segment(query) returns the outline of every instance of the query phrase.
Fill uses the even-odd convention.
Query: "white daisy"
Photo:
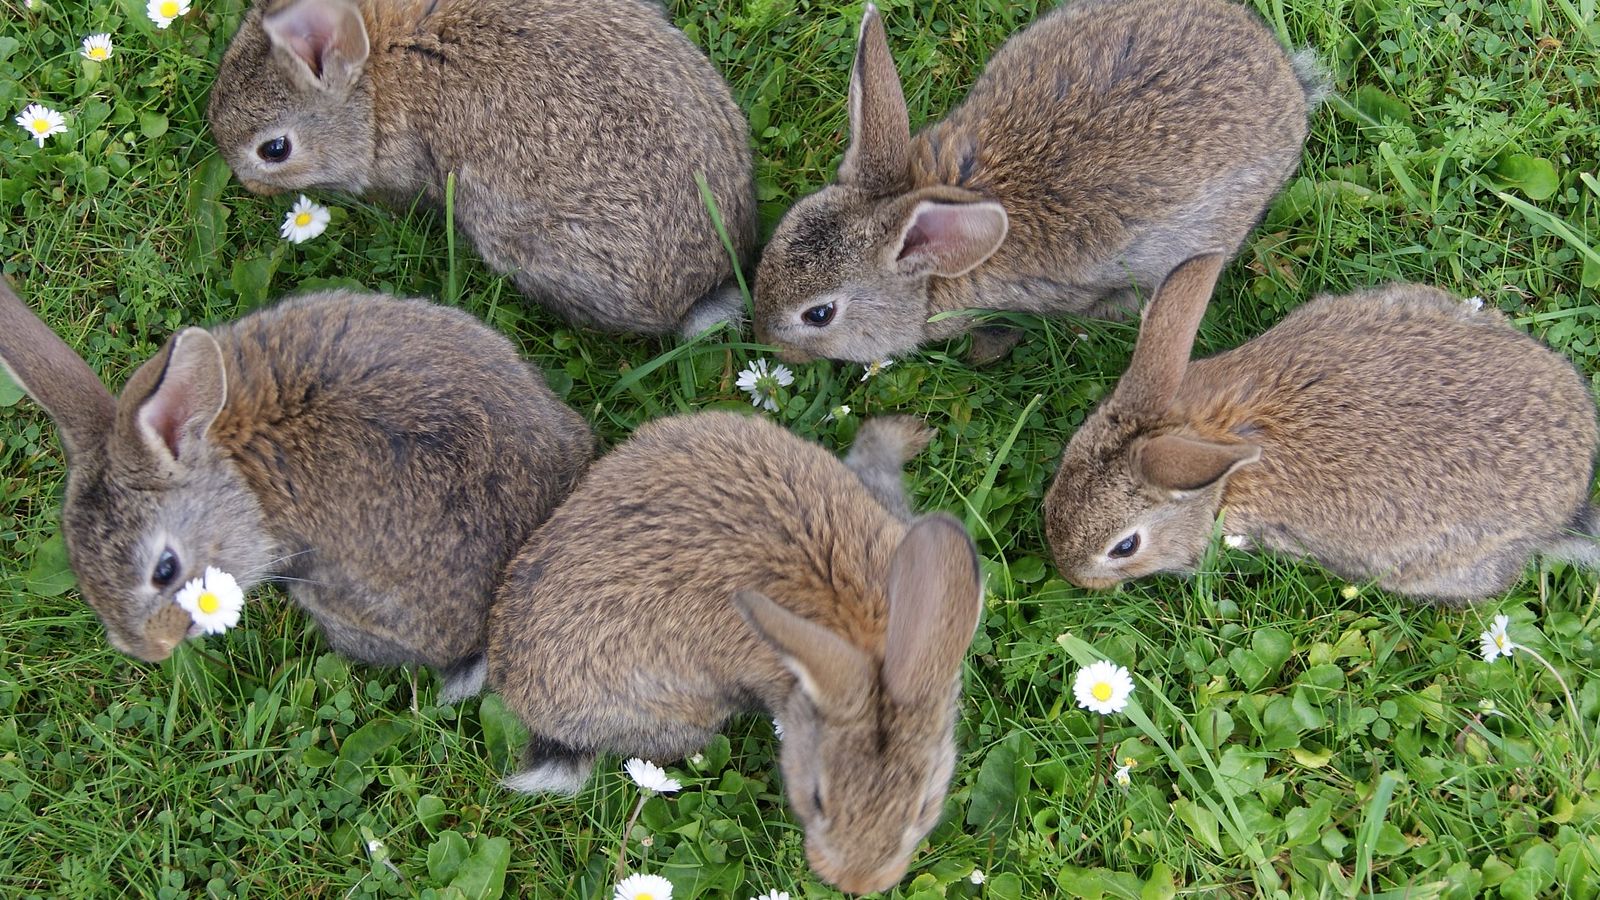
[[[1482,656],[1486,662],[1493,662],[1501,656],[1510,657],[1518,647],[1509,637],[1507,633],[1509,617],[1505,615],[1497,615],[1494,619],[1491,627],[1480,635]]]
[[[1137,760],[1130,757],[1124,759],[1123,764],[1113,773],[1113,779],[1116,784],[1121,787],[1126,788],[1131,785],[1131,777],[1130,773],[1131,769],[1137,765]]]
[[[884,370],[893,365],[893,360],[887,359],[872,362],[867,365],[863,375],[860,380],[864,382],[878,375]]]
[[[689,757],[687,760],[691,766],[698,769],[704,767],[706,764],[706,759],[703,754],[697,753]]]
[[[752,900],[790,900],[790,893],[776,890],[772,890],[757,897],[752,898]]]
[[[777,388],[790,386],[794,380],[792,372],[782,363],[771,367],[765,359],[758,359],[751,362],[739,375],[736,384],[738,388],[748,393],[754,406],[763,407],[769,411],[776,412],[779,408],[776,398]]]
[[[832,421],[841,421],[846,418],[851,414],[851,407],[848,405],[840,405],[833,408],[824,419],[823,422]]]
[[[25,129],[38,144],[42,148],[46,139],[53,135],[67,131],[64,117],[61,113],[40,104],[35,103],[28,106],[15,119],[16,124]]]
[[[981,869],[975,868],[968,876],[969,882],[974,885],[981,885],[985,883],[986,879],[985,873]]]
[[[659,875],[635,874],[627,877],[616,886],[612,900],[670,900],[672,892],[672,883]]]
[[[1462,302],[1474,311],[1481,311],[1484,306],[1484,298],[1480,296],[1471,296],[1464,299]]]
[[[147,14],[159,29],[166,29],[178,18],[187,14],[191,8],[190,0],[149,0],[147,7]]]
[[[1225,534],[1223,540],[1225,545],[1233,549],[1247,549],[1250,544],[1248,536],[1236,534]]]
[[[316,237],[325,231],[330,219],[330,213],[327,208],[315,203],[304,195],[300,195],[298,200],[287,215],[280,229],[281,236],[293,243],[298,244]]]
[[[175,602],[189,613],[195,625],[205,634],[219,634],[237,625],[241,614],[244,596],[234,577],[215,567],[207,566],[203,577],[190,580],[175,596]]]
[[[630,758],[623,764],[627,773],[638,786],[646,790],[661,793],[673,793],[681,789],[681,783],[669,777],[663,768],[640,758]]]
[[[1073,689],[1076,700],[1083,708],[1102,714],[1119,713],[1125,708],[1133,688],[1130,672],[1123,667],[1107,661],[1100,661],[1080,670],[1075,678]]]
[[[103,62],[109,59],[113,54],[113,44],[109,33],[91,34],[83,39],[81,55],[87,59],[98,62]]]

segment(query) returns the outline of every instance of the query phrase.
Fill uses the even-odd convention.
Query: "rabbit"
[[[1115,389],[1071,438],[1044,504],[1046,531],[1059,570],[1076,585],[1101,589],[1156,572],[1192,572],[1208,545],[1219,510],[1229,543],[1313,558],[1346,580],[1371,581],[1397,594],[1459,606],[1509,589],[1535,552],[1588,566],[1600,565],[1599,520],[1588,496],[1597,442],[1596,408],[1584,379],[1565,359],[1509,325],[1496,310],[1480,310],[1432,286],[1401,284],[1312,300],[1259,337],[1231,351],[1189,363],[1190,349],[1225,256],[1199,255],[1173,271],[1146,311],[1131,363]]]
[[[449,703],[477,692],[483,682],[488,607],[505,564],[576,482],[595,450],[588,423],[559,400],[507,340],[464,312],[430,303],[345,291],[306,294],[209,329],[185,328],[133,374],[115,399],[85,363],[0,280],[0,362],[55,421],[69,460],[61,526],[82,596],[100,617],[112,646],[143,661],[160,662],[194,629],[173,596],[210,565],[234,574],[244,589],[267,578],[283,579],[292,598],[317,622],[336,651],[370,664],[427,664],[445,676],[440,698]]]
[[[915,847],[938,821],[955,760],[953,735],[962,660],[976,629],[982,593],[975,547],[962,525],[943,513],[911,519],[899,468],[929,440],[921,422],[900,416],[864,422],[845,462],[767,420],[726,412],[705,412],[653,421],[597,462],[571,496],[514,559],[495,601],[490,625],[489,684],[530,727],[523,771],[504,782],[522,791],[576,792],[588,778],[597,753],[610,752],[664,760],[694,753],[729,716],[758,706],[773,713],[783,726],[780,760],[790,804],[805,826],[808,859],[823,879],[853,894],[887,889],[904,875]]]
[[[375,195],[404,209],[417,202],[444,208],[447,174],[455,174],[454,217],[491,269],[509,274],[521,292],[571,322],[613,331],[691,336],[722,321],[743,321],[742,299],[732,283],[733,266],[699,193],[695,175],[703,172],[742,265],[755,241],[756,209],[747,123],[726,85],[702,52],[668,21],[662,7],[631,0],[594,0],[581,4],[532,0],[255,0],[222,60],[208,103],[208,119],[222,155],[245,187],[257,193],[318,189]]]
[[[905,102],[877,9],[867,5],[849,84],[850,139],[834,183],[798,202],[784,216],[763,253],[756,276],[755,325],[758,338],[779,347],[789,363],[820,357],[867,363],[909,353],[925,342],[956,337],[974,321],[953,312],[975,309],[1117,317],[1130,313],[1175,264],[1201,250],[1221,246],[1236,250],[1298,164],[1310,110],[1326,88],[1312,55],[1290,57],[1251,11],[1227,0],[1075,0],[1045,15],[1000,47],[967,97],[943,120],[911,136]],[[1005,355],[1021,334],[1013,328],[991,327],[975,330],[970,357],[981,364]]]

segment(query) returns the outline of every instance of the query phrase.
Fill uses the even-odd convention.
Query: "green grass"
[[[1424,610],[1364,586],[1355,594],[1316,567],[1223,550],[1194,580],[1157,579],[1101,595],[1068,588],[1048,566],[1038,508],[1063,443],[1127,363],[1134,329],[1117,323],[1038,322],[1012,359],[977,371],[960,362],[960,346],[936,347],[863,383],[859,366],[803,366],[776,419],[831,446],[846,446],[860,416],[891,410],[925,415],[940,434],[910,476],[920,504],[967,515],[986,561],[991,592],[967,672],[958,769],[944,819],[896,897],[1193,896],[1594,897],[1600,880],[1600,588],[1593,573],[1535,569],[1515,591],[1469,612]],[[32,404],[0,388],[0,891],[9,896],[487,896],[502,869],[511,895],[604,897],[637,792],[611,762],[578,800],[535,802],[496,788],[519,737],[494,698],[440,709],[432,675],[354,667],[337,658],[282,596],[261,591],[242,630],[186,646],[164,666],[141,665],[114,652],[70,586],[57,529],[64,460],[52,426]],[[150,28],[139,0],[0,0],[0,261],[54,328],[115,385],[180,326],[233,318],[278,295],[335,280],[403,294],[446,295],[511,334],[610,443],[653,416],[744,403],[732,377],[759,350],[725,336],[688,347],[577,331],[526,305],[461,245],[452,274],[442,221],[338,197],[329,233],[297,248],[276,238],[287,200],[248,197],[216,158],[202,119],[205,91],[243,0],[203,0],[168,32]],[[1260,0],[1258,7],[1291,43],[1316,47],[1335,70],[1341,95],[1316,114],[1301,173],[1229,270],[1198,340],[1205,353],[1247,341],[1311,295],[1397,279],[1425,280],[1484,298],[1595,374],[1600,183],[1582,178],[1600,156],[1600,70],[1593,0]],[[727,76],[753,122],[764,221],[829,178],[842,149],[846,76],[859,7],[777,0],[696,1],[672,12]],[[676,763],[685,791],[647,802],[626,843],[628,868],[673,876],[679,897],[830,896],[806,868],[799,830],[782,799],[769,724],[755,716],[735,721],[698,766]],[[994,47],[1045,5],[883,2],[914,122],[933,120],[959,98]],[[1132,713],[1100,723],[1073,707],[1069,681],[1077,665],[1102,656],[1131,667],[1138,686]],[[1491,665],[1476,658],[1476,637],[1497,610],[1513,617],[1512,636],[1550,658],[1572,689],[1584,723],[1574,722],[1554,679],[1525,656]],[[36,99],[67,112],[72,130],[37,149],[8,119]],[[111,30],[117,56],[96,68],[76,55],[82,36]],[[1127,757],[1137,760],[1129,790],[1096,783]],[[842,402],[854,416],[823,421]]]

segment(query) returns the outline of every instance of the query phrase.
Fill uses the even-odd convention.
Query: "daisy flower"
[[[1507,633],[1509,618],[1505,615],[1497,615],[1494,619],[1491,627],[1480,635],[1482,657],[1487,662],[1493,662],[1502,656],[1509,658],[1518,647],[1509,637]]]
[[[863,375],[860,380],[864,382],[878,375],[884,370],[892,366],[894,362],[889,359],[885,359],[872,362],[867,365]]]
[[[1083,708],[1102,714],[1119,713],[1125,708],[1133,688],[1132,677],[1126,668],[1107,661],[1101,661],[1080,670],[1075,678],[1073,689],[1076,700]]]
[[[659,875],[634,874],[622,880],[615,888],[613,900],[670,900],[672,892],[672,883]]]
[[[985,883],[986,879],[985,873],[980,869],[976,868],[968,875],[968,881],[974,885],[981,885]]]
[[[851,414],[851,407],[848,405],[840,405],[833,408],[824,419],[823,422],[832,421],[841,421],[846,418]]]
[[[1123,764],[1114,772],[1113,777],[1114,782],[1119,786],[1125,788],[1131,786],[1131,777],[1130,773],[1131,769],[1137,765],[1137,760],[1130,757],[1124,759]]]
[[[768,362],[762,358],[751,362],[740,374],[735,385],[749,394],[753,405],[775,413],[779,408],[776,399],[777,388],[790,386],[794,380],[792,372],[785,366],[781,364],[769,367]]]
[[[673,793],[681,789],[681,783],[669,777],[663,768],[640,758],[630,758],[623,764],[627,773],[640,788],[659,793]]]
[[[1462,302],[1474,311],[1481,311],[1484,306],[1484,298],[1480,296],[1471,296],[1464,299]]]
[[[98,62],[103,62],[109,59],[113,54],[113,44],[109,33],[91,34],[83,39],[81,54],[84,58]]]
[[[772,890],[757,897],[752,898],[752,900],[790,900],[790,893],[776,890]]]
[[[324,232],[330,220],[330,213],[327,208],[315,203],[302,194],[287,215],[280,229],[280,233],[283,238],[297,244],[314,238]]]
[[[704,767],[707,761],[702,753],[697,753],[688,758],[689,764],[697,769]]]
[[[1340,593],[1343,598],[1347,600],[1353,600],[1360,596],[1360,588],[1352,584],[1347,584],[1341,589]]]
[[[147,14],[159,29],[166,29],[178,18],[187,14],[191,8],[190,0],[149,0],[147,7]]]
[[[53,135],[67,131],[64,117],[61,113],[40,104],[29,104],[15,119],[16,124],[28,131],[31,138],[37,141],[38,145],[42,148],[46,139]]]
[[[220,634],[238,624],[243,604],[243,593],[233,576],[216,568],[207,566],[203,577],[190,580],[177,594],[174,601],[189,614],[203,634]]]

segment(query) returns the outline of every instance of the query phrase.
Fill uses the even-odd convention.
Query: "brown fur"
[[[631,0],[593,0],[580,4],[525,0],[273,0],[252,6],[225,56],[207,109],[211,128],[227,161],[246,186],[260,193],[311,188],[376,194],[403,208],[419,199],[442,209],[447,173],[456,173],[456,218],[491,268],[509,273],[523,293],[570,320],[612,330],[659,333],[705,327],[743,312],[723,286],[733,269],[700,197],[694,175],[703,171],[741,259],[753,250],[756,218],[747,126],[725,83],[702,54],[651,5]],[[333,29],[342,39],[324,54],[320,78],[263,25],[278,17],[315,14],[345,23]],[[293,132],[290,157],[270,165],[257,152],[263,141]],[[364,28],[370,56],[349,35]]]
[[[797,360],[820,356],[865,362],[895,355],[968,329],[971,318],[926,321],[938,313],[977,308],[1051,314],[1117,315],[1131,310],[1180,260],[1208,248],[1234,252],[1296,165],[1306,133],[1307,108],[1319,88],[1281,49],[1270,31],[1245,7],[1223,0],[1077,0],[1045,15],[998,50],[966,99],[945,118],[909,139],[903,99],[876,10],[867,12],[851,86],[852,139],[835,184],[801,201],[785,216],[764,253],[757,276],[757,333]],[[801,313],[832,300],[835,317],[826,327],[806,325]],[[919,227],[919,211],[940,213],[940,230]]]
[[[954,760],[952,733],[961,660],[972,637],[981,595],[972,541],[953,519],[934,515],[904,524],[878,497],[904,510],[903,487],[888,487],[905,459],[927,440],[921,429],[903,420],[873,420],[863,425],[849,465],[763,419],[716,411],[653,421],[595,464],[582,483],[511,564],[491,621],[490,682],[533,731],[525,772],[507,781],[524,790],[575,790],[586,780],[595,752],[612,752],[669,761],[697,750],[731,714],[758,707],[772,711],[786,728],[781,760],[791,804],[806,826],[808,855],[821,876],[851,892],[885,889],[902,876],[917,843],[938,820]]]
[[[1395,285],[1344,296],[1319,296],[1263,335],[1231,351],[1188,363],[1189,348],[1216,274],[1216,256],[1181,267],[1150,306],[1133,363],[1114,393],[1073,436],[1046,501],[1046,530],[1060,570],[1076,584],[1098,588],[1161,571],[1191,571],[1203,554],[1220,510],[1226,532],[1273,551],[1312,557],[1350,581],[1373,581],[1396,592],[1448,603],[1466,602],[1504,591],[1519,577],[1530,555],[1540,551],[1593,566],[1600,561],[1589,488],[1597,438],[1594,402],[1583,379],[1567,361],[1513,328],[1493,310],[1477,311],[1442,291],[1419,285]],[[1141,548],[1119,560],[1107,551],[1138,527]]]
[[[361,661],[383,664],[423,663],[446,671],[451,692],[476,688],[490,597],[506,561],[577,480],[594,451],[593,435],[579,416],[560,402],[506,340],[463,312],[419,301],[337,291],[289,300],[211,330],[186,329],[134,374],[116,402],[85,364],[7,289],[0,292],[0,358],[58,423],[71,457],[62,526],[82,594],[100,616],[115,647],[149,661],[165,659],[189,626],[171,599],[183,583],[213,565],[235,575],[245,588],[265,578],[282,578],[296,601],[321,625],[333,647]],[[164,549],[176,554],[178,573],[167,585],[151,577]]]

